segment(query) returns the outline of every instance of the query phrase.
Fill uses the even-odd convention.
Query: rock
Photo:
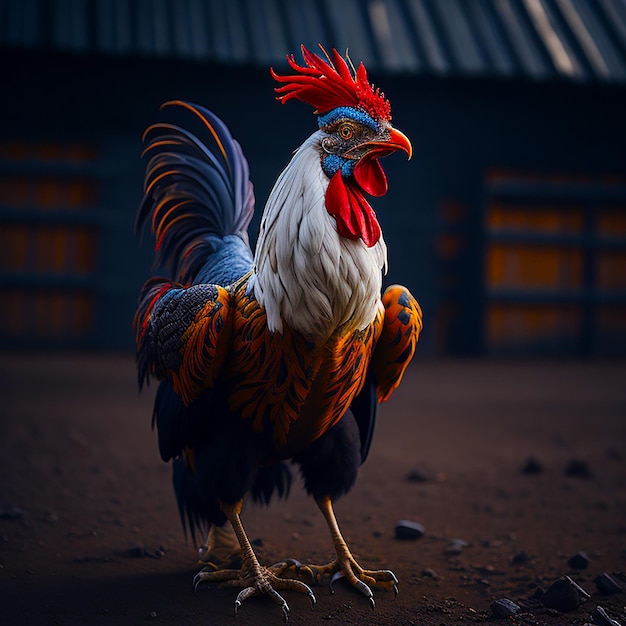
[[[130,548],[126,551],[127,556],[134,558],[141,558],[147,556],[147,552],[143,546],[139,545]]]
[[[525,564],[529,561],[529,557],[527,553],[524,551],[520,551],[520,552],[514,555],[511,560],[513,564],[520,565]]]
[[[592,478],[592,473],[587,462],[583,460],[574,459],[569,462],[564,471],[565,475],[573,477],[584,478]]]
[[[146,549],[143,545],[138,545],[130,548],[126,551],[125,555],[132,558],[152,558],[156,559],[160,558],[165,555],[166,550],[161,546],[155,550],[150,550]]]
[[[409,482],[428,482],[432,480],[432,477],[426,472],[422,470],[418,469],[412,469],[409,473],[405,479]]]
[[[490,606],[490,610],[494,616],[499,619],[505,619],[509,618],[513,616],[520,610],[520,606],[519,606],[510,600],[505,598],[494,601]]]
[[[424,568],[420,574],[424,577],[436,579],[438,578],[438,576],[434,570],[430,568]]]
[[[424,527],[419,523],[407,520],[401,520],[397,522],[395,529],[395,537],[399,540],[416,540],[420,538],[424,535],[425,531]]]
[[[459,555],[468,544],[464,540],[458,539],[452,539],[449,543],[444,549],[444,554],[449,555]]]
[[[589,595],[568,577],[564,577],[555,581],[545,592],[541,598],[542,603],[549,608],[555,609],[560,612],[567,612],[573,610],[579,606],[581,602],[581,590],[587,596]]]
[[[615,579],[611,577],[608,573],[604,572],[604,573],[596,577],[594,581],[599,592],[603,594],[608,595],[619,593],[623,591],[622,587]]]
[[[16,506],[13,505],[9,505],[0,510],[0,519],[15,520],[23,518],[25,514],[23,510]]]
[[[577,554],[571,557],[568,561],[568,565],[574,569],[582,570],[587,568],[589,564],[589,559],[586,553],[582,552],[578,552]]]
[[[621,626],[620,622],[610,617],[604,608],[600,606],[597,606],[593,613],[594,620],[603,626]]]
[[[539,474],[543,472],[543,467],[539,461],[534,457],[529,457],[526,462],[522,469],[522,474],[529,475],[534,475]]]
[[[612,447],[607,450],[607,457],[612,460],[615,461],[621,461],[623,457],[623,453],[622,452],[619,448]]]

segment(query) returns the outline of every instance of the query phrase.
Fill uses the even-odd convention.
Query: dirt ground
[[[366,600],[339,580],[333,596],[326,587],[314,588],[319,602],[312,609],[306,597],[286,591],[293,626],[327,624],[430,625],[497,623],[559,626],[592,623],[596,605],[624,625],[626,594],[600,595],[593,580],[605,571],[626,587],[626,362],[421,361],[412,364],[401,390],[382,408],[373,448],[355,489],[336,505],[337,515],[347,540],[364,567],[392,569],[400,580],[400,595],[378,592],[373,613]],[[183,538],[170,481],[170,467],[159,460],[155,434],[149,431],[153,388],[139,397],[135,387],[133,356],[37,355],[2,354],[0,360],[0,625],[151,624],[281,624],[280,608],[265,598],[247,600],[235,622],[233,615],[234,590],[209,587],[193,595],[190,583],[197,569],[195,547]],[[263,563],[270,564],[286,557],[317,563],[329,561],[333,550],[321,515],[296,483],[288,502],[274,502],[269,509],[247,506],[243,521]],[[537,597],[557,579],[568,574],[592,596],[567,614],[543,606]],[[424,536],[412,542],[394,538],[397,520],[412,520],[425,526]],[[492,601],[506,597],[522,607],[514,618],[497,620],[490,611]],[[589,556],[587,569],[573,569],[567,561],[581,550]],[[535,458],[537,473],[522,472],[530,457]]]

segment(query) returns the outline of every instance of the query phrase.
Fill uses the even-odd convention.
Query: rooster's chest
[[[226,381],[229,387],[228,400],[231,410],[249,423],[252,430],[259,433],[270,434],[275,448],[288,456],[309,444],[339,421],[362,386],[367,372],[371,356],[382,322],[379,317],[365,329],[339,334],[320,344],[314,343],[286,327],[282,333],[269,333],[263,310],[256,301],[252,300],[237,308],[233,325],[232,347],[226,368]]]

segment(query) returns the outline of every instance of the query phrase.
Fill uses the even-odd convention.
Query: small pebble
[[[0,510],[0,519],[14,520],[24,518],[24,511],[17,506],[9,505]]]
[[[573,477],[582,478],[592,478],[592,473],[587,462],[583,460],[574,459],[569,462],[564,471],[565,475]]]
[[[140,545],[137,545],[127,550],[127,556],[135,558],[139,558],[143,557],[147,555],[147,553],[144,547]]]
[[[126,551],[126,556],[133,558],[141,558],[146,557],[158,559],[165,555],[165,549],[161,546],[155,550],[148,550],[142,545],[138,545],[130,548]]]
[[[444,549],[444,554],[449,555],[459,555],[468,544],[464,540],[458,539],[452,539],[448,545]]]
[[[593,617],[597,619],[602,626],[621,626],[620,622],[610,617],[604,608],[600,606],[597,606],[593,613]]]
[[[534,475],[539,474],[543,472],[543,467],[539,461],[534,457],[529,457],[526,462],[522,469],[522,474],[529,475]]]
[[[555,581],[545,592],[542,596],[541,600],[545,607],[554,609],[560,612],[565,612],[573,610],[579,606],[581,602],[581,597],[576,585],[573,585],[569,579],[562,578]]]
[[[156,619],[157,615],[157,613],[156,611],[152,611],[147,615],[152,619]]]
[[[623,591],[622,587],[615,579],[611,577],[608,573],[604,572],[604,573],[596,577],[594,581],[599,592],[603,594],[608,595],[619,593]]]
[[[410,471],[406,478],[407,482],[428,482],[432,480],[431,476],[423,470],[415,469]]]
[[[586,553],[582,552],[578,552],[577,554],[571,557],[568,561],[568,565],[574,569],[582,570],[587,568],[589,564],[589,558]]]
[[[495,601],[490,605],[490,609],[492,613],[496,618],[501,619],[505,619],[509,618],[513,616],[520,610],[520,606],[508,599],[500,599]]]
[[[416,540],[422,537],[425,532],[425,528],[419,523],[407,520],[401,520],[397,522],[395,529],[395,537],[399,540]]]
[[[518,565],[525,564],[529,561],[529,557],[527,553],[524,551],[520,551],[519,553],[515,554],[512,558],[512,563]]]
[[[421,575],[424,577],[436,579],[438,577],[436,573],[433,569],[430,568],[426,568],[422,570]]]
[[[614,461],[621,461],[623,457],[623,455],[622,451],[618,448],[612,448],[614,447],[607,449],[607,457],[610,459]]]

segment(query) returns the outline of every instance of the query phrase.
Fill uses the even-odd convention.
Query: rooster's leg
[[[337,556],[336,560],[324,566],[308,565],[296,569],[301,573],[308,573],[317,584],[324,578],[329,577],[331,592],[334,582],[340,578],[344,578],[359,591],[368,598],[371,606],[375,609],[375,604],[371,587],[394,592],[397,597],[398,591],[398,580],[391,570],[365,570],[355,560],[341,534],[333,509],[331,499],[327,497],[315,501],[325,518],[331,534]]]
[[[203,582],[219,582],[226,586],[242,587],[242,591],[238,595],[234,606],[235,616],[243,601],[254,595],[268,595],[272,600],[281,605],[284,620],[287,621],[290,608],[277,590],[292,590],[308,594],[313,606],[316,601],[314,594],[308,586],[302,582],[297,580],[279,578],[280,574],[288,567],[290,563],[283,563],[271,568],[263,567],[259,563],[243,527],[240,517],[242,506],[242,500],[232,505],[221,502],[220,506],[231,525],[240,547],[242,564],[241,569],[221,569],[215,570],[207,566],[194,577],[194,590]]]
[[[201,546],[198,551],[199,555],[199,562],[207,567],[207,570],[229,569],[241,567],[242,559],[242,554],[240,546],[231,524],[227,522],[222,526],[212,525],[209,531],[206,544]]]

